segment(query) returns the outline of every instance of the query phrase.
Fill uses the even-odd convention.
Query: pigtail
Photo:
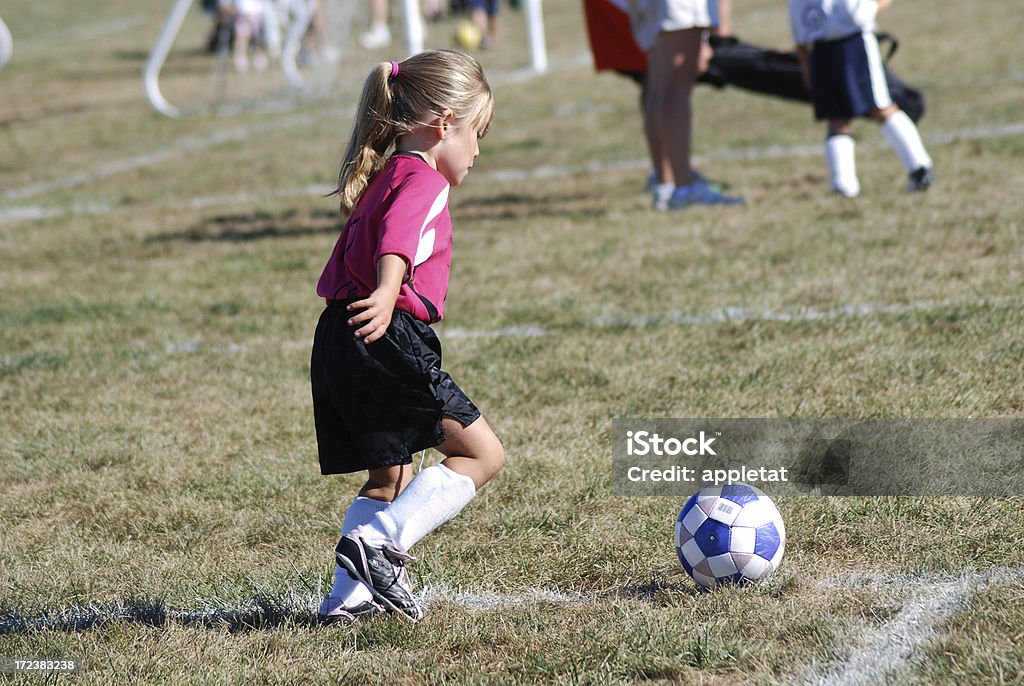
[[[352,212],[369,183],[385,164],[388,152],[400,133],[393,116],[395,98],[391,82],[391,63],[381,63],[367,77],[360,99],[351,136],[340,167],[337,187],[335,193],[339,195],[342,215],[347,217]]]

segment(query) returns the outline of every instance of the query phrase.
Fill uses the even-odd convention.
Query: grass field
[[[699,594],[676,560],[671,528],[683,500],[611,496],[611,420],[616,417],[1020,417],[1024,412],[1024,268],[1020,184],[1024,148],[1023,49],[1014,20],[1024,2],[898,1],[882,22],[903,44],[891,67],[930,98],[921,129],[936,163],[938,185],[925,196],[903,194],[904,172],[874,124],[857,123],[862,198],[846,203],[828,194],[820,131],[806,107],[732,90],[698,89],[694,144],[700,169],[746,196],[748,206],[654,214],[642,189],[647,169],[634,84],[590,68],[580,2],[545,3],[551,72],[527,79],[523,16],[508,9],[502,48],[481,55],[497,94],[497,116],[472,175],[451,197],[457,244],[443,338],[446,366],[480,406],[507,447],[508,466],[461,515],[418,544],[412,570],[429,610],[419,625],[387,618],[353,626],[318,626],[315,611],[330,582],[341,516],[360,480],[318,475],[308,384],[310,343],[320,307],[313,288],[340,228],[331,187],[353,111],[356,76],[392,53],[352,51],[335,97],[282,112],[171,120],[152,114],[143,97],[140,70],[168,10],[159,3],[7,1],[0,10],[14,37],[14,57],[0,72],[0,659],[23,656],[81,656],[80,683],[462,684],[535,683],[864,683],[979,684],[1024,682],[1024,512],[1021,499],[779,497],[790,540],[781,570],[766,584]],[[784,2],[736,2],[734,28],[746,40],[782,48],[789,44]],[[167,68],[208,79],[210,59],[197,54],[206,26],[195,9]],[[447,47],[450,25],[432,25],[430,44]],[[36,683],[41,676],[0,674],[0,681]]]

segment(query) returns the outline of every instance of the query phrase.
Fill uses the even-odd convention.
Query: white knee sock
[[[440,464],[422,470],[389,506],[375,515],[368,524],[358,527],[360,535],[371,545],[380,546],[389,540],[403,550],[407,551],[420,539],[458,514],[475,495],[476,489],[473,480]]]
[[[825,143],[825,156],[829,169],[832,188],[846,197],[856,197],[860,192],[860,186],[856,171],[855,142],[851,136],[843,134],[827,136]]]
[[[352,607],[373,598],[369,590],[361,583],[351,578],[347,570],[342,567],[335,565],[333,589],[328,597],[334,606],[342,605]],[[372,520],[375,515],[386,508],[390,503],[360,496],[355,498],[346,512],[342,527],[342,535]],[[325,599],[325,605],[330,604]]]
[[[916,126],[907,114],[901,110],[893,114],[880,126],[884,136],[896,152],[908,173],[923,167],[932,168],[932,161],[926,150]]]

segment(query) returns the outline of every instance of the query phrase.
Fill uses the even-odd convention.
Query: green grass
[[[417,545],[417,584],[512,599],[485,610],[438,598],[415,628],[390,618],[350,627],[319,627],[308,605],[331,582],[331,548],[359,478],[318,476],[308,385],[310,339],[321,306],[313,289],[339,229],[332,189],[360,75],[389,51],[350,55],[336,97],[280,113],[168,120],[148,111],[138,73],[167,11],[120,0],[59,4],[13,0],[2,11],[15,37],[15,57],[0,74],[0,538],[0,617],[52,619],[51,628],[0,634],[0,656],[83,656],[85,683],[788,683],[829,674],[941,580],[1022,565],[1020,499],[779,497],[790,540],[782,570],[765,585],[699,594],[676,561],[671,532],[680,500],[611,496],[612,417],[1019,417],[1024,413],[1019,188],[1021,135],[987,137],[957,133],[1020,124],[1018,42],[1004,8],[942,0],[924,12],[899,2],[882,23],[903,41],[892,68],[930,98],[923,126],[940,182],[926,197],[902,194],[903,171],[873,124],[856,123],[863,197],[850,203],[830,197],[821,156],[784,150],[819,145],[822,132],[805,107],[735,91],[697,90],[695,148],[701,170],[746,196],[749,206],[654,214],[642,189],[647,166],[634,84],[588,66],[580,3],[545,3],[552,71],[542,78],[519,79],[526,57],[521,14],[506,11],[504,46],[480,56],[494,83],[498,114],[473,173],[451,196],[457,241],[444,336],[446,366],[482,409],[508,449],[508,466],[460,516]],[[964,587],[965,601],[942,616],[899,676],[900,683],[1020,683],[1021,577],[1017,575]],[[735,29],[750,41],[782,48],[789,44],[784,4],[760,0],[736,4]],[[188,35],[172,54],[168,87],[181,94],[208,78],[208,61],[194,52],[206,28],[194,9]],[[819,319],[711,321],[725,307],[763,313],[833,312],[853,305],[868,311]],[[67,617],[90,608],[121,609],[122,618],[72,630]],[[768,145],[784,151],[743,160],[734,152]],[[542,336],[470,336],[519,326]],[[430,31],[443,46],[452,28],[442,22]],[[196,619],[204,607],[222,609],[211,621]],[[564,599],[529,599],[539,588]]]

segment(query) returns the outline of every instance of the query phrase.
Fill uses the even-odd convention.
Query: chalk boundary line
[[[318,114],[306,114],[273,120],[250,126],[238,126],[203,136],[186,136],[171,144],[140,155],[104,163],[91,170],[76,172],[54,180],[38,182],[4,191],[3,200],[22,200],[104,179],[228,143],[244,140],[254,134],[292,126],[306,126],[316,121]],[[307,197],[324,196],[331,188],[305,186],[277,191],[200,197],[165,204],[112,208],[104,204],[81,205],[68,208],[50,208],[34,205],[14,205],[0,208],[0,225],[19,221],[62,216],[91,215],[159,209],[189,209],[252,202],[258,198]],[[478,175],[483,182],[509,183],[567,177],[613,171],[646,170],[650,164],[644,158],[570,166],[541,166],[530,169],[497,170]],[[815,156],[821,153],[820,145],[729,148],[694,157],[697,163],[712,159],[739,161]],[[1024,120],[991,127],[975,127],[923,136],[927,143],[934,146],[966,141],[987,140],[1024,134]],[[862,144],[862,148],[871,150],[885,148],[881,142]]]
[[[805,666],[806,675],[790,681],[811,686],[856,686],[862,684],[893,683],[920,659],[920,652],[940,636],[939,622],[968,607],[970,597],[983,590],[1024,580],[1024,564],[959,575],[856,574],[838,579],[820,580],[813,585],[822,590],[866,589],[879,592],[890,588],[909,589],[911,597],[895,617],[875,628],[865,626],[850,636],[850,655],[831,662]],[[318,625],[317,614],[322,596],[318,593],[289,593],[279,596],[262,596],[248,602],[224,605],[210,603],[192,610],[175,610],[157,601],[141,601],[135,605],[122,602],[65,607],[52,612],[28,616],[13,613],[0,617],[0,634],[24,634],[37,631],[85,631],[123,620],[153,626],[172,624],[234,630],[252,630],[289,624]],[[576,605],[641,595],[626,592],[591,595],[536,588],[513,594],[475,591],[443,585],[426,585],[416,595],[425,609],[440,603],[452,603],[473,611],[493,611],[533,604]]]
[[[99,628],[109,623],[121,621],[157,626],[171,624],[192,625],[213,628],[227,627],[236,629],[275,626],[290,622],[306,625],[318,624],[318,611],[324,594],[289,592],[278,596],[260,595],[246,602],[228,603],[203,602],[195,609],[174,609],[157,600],[141,598],[136,602],[91,603],[86,605],[73,605],[29,615],[13,612],[0,617],[0,636],[7,634],[23,634],[36,631],[57,631],[76,632]],[[472,611],[489,611],[518,607],[527,604],[573,604],[593,601],[596,597],[544,589],[534,589],[512,594],[482,591],[477,592],[444,585],[429,584],[423,587],[415,594],[425,609],[441,603],[453,603]]]
[[[898,679],[912,667],[921,650],[940,637],[938,624],[958,611],[967,608],[970,598],[978,592],[997,586],[1024,580],[1024,563],[960,576],[944,574],[921,577],[906,575],[854,575],[841,582],[833,580],[822,584],[823,588],[883,590],[887,588],[910,588],[913,596],[896,616],[874,629],[865,627],[850,637],[851,655],[827,664],[812,666],[809,673],[801,683],[810,686],[858,686],[862,684],[898,683]]]
[[[898,304],[854,303],[823,309],[807,307],[777,310],[760,310],[742,307],[724,307],[696,313],[669,312],[661,314],[631,315],[601,314],[579,322],[568,323],[564,329],[574,331],[579,328],[598,330],[636,329],[661,327],[711,326],[728,323],[770,322],[775,323],[806,323],[881,316],[894,316],[978,307],[1003,307],[1020,303],[1024,298],[1007,296],[969,300],[913,301]],[[308,351],[312,343],[311,339],[283,341],[248,341],[209,345],[200,337],[183,341],[168,341],[159,349],[132,349],[132,354],[156,357],[196,354],[238,355],[268,350]],[[448,341],[531,338],[554,336],[562,333],[563,327],[526,324],[494,329],[474,329],[440,326],[435,329],[440,339]],[[71,353],[48,351],[3,355],[0,359],[0,373],[31,365],[40,356],[66,357],[112,354],[105,349],[78,347]]]
[[[298,126],[307,127],[323,118],[339,115],[344,112],[352,113],[357,105],[353,102],[344,105],[325,99],[320,110],[299,114],[289,111],[250,125],[239,125],[213,131],[204,135],[186,135],[168,144],[140,154],[101,163],[88,170],[83,170],[49,180],[32,183],[4,191],[0,198],[4,200],[23,200],[43,194],[71,188],[151,166],[155,164],[212,148],[228,143],[244,140],[255,134],[291,128]],[[536,74],[530,70],[518,69],[499,73],[492,83],[514,83],[535,78]],[[571,61],[554,67],[548,72],[579,66]],[[6,208],[0,207],[0,224],[4,223]],[[21,213],[25,213],[27,208],[9,208]],[[358,97],[358,84],[352,96]],[[277,196],[273,192],[260,195]],[[285,195],[293,193],[286,190]],[[100,206],[93,206],[94,211]]]

